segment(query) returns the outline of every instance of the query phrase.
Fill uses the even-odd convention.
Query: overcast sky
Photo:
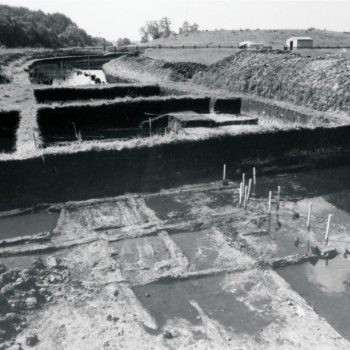
[[[172,22],[172,29],[176,31],[186,19],[190,23],[196,22],[201,29],[257,29],[305,29],[310,27],[338,31],[350,31],[350,0],[338,1],[328,1],[306,0],[301,1],[283,0],[266,1],[260,0],[252,1],[248,0],[242,1],[233,0],[229,1],[185,0],[180,1],[168,0],[159,1],[151,0],[136,1],[134,0],[116,1],[100,0],[96,1],[86,0],[0,0],[0,3],[15,6],[22,6],[34,10],[40,9],[47,13],[59,12],[68,16],[80,27],[87,31],[92,36],[102,36],[109,40],[115,40],[121,37],[127,37],[133,40],[140,40],[139,29],[147,20],[157,20],[165,16],[169,17]]]

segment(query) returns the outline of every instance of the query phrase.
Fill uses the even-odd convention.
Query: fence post
[[[196,45],[194,45],[194,49],[196,49]]]
[[[208,45],[206,45],[206,48],[208,48]]]
[[[221,45],[219,45],[218,47],[220,50],[221,46]]]
[[[182,49],[184,49],[184,45],[182,45]]]

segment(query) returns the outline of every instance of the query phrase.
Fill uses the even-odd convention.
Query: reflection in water
[[[63,62],[40,65],[30,72],[31,79],[32,83],[58,86],[93,85],[106,84],[106,78],[101,65],[90,63],[88,65],[79,61],[74,62]]]
[[[350,260],[347,256],[342,254],[347,248],[350,248],[350,222],[349,207],[346,200],[348,191],[329,194],[327,196],[308,198],[300,201],[295,204],[295,210],[306,215],[309,202],[313,203],[312,211],[310,237],[310,244],[319,246],[321,250],[327,247],[335,247],[340,254],[335,258],[331,260],[324,260],[320,259],[317,263],[313,265],[309,263],[277,269],[277,271],[300,295],[304,297],[309,304],[313,306],[318,313],[327,319],[332,326],[347,339],[350,340]],[[333,214],[329,241],[328,246],[325,241],[325,230],[327,222],[327,215]]]

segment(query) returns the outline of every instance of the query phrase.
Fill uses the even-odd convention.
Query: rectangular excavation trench
[[[170,112],[187,111],[193,111],[199,113],[209,113],[209,108],[210,98],[180,97],[165,97],[163,98],[140,98],[133,100],[124,100],[111,103],[91,105],[79,105],[53,108],[47,107],[43,107],[38,110],[37,117],[40,131],[46,145],[54,143],[77,140],[78,132],[83,139],[105,139],[126,138],[149,135],[149,131],[140,128],[140,124],[151,116],[158,115]],[[164,127],[160,130],[164,133]]]
[[[0,114],[0,151],[8,153],[15,151],[16,141],[16,134],[20,119],[20,115],[18,111],[1,111]]]
[[[192,125],[190,112],[202,114],[201,118],[212,126],[223,126],[235,123],[256,124],[257,119],[241,116],[241,121],[232,117],[247,113],[257,115],[261,118],[278,118],[287,123],[307,123],[311,117],[302,113],[266,103],[238,98],[215,98],[205,97],[199,98],[184,96],[179,97],[170,96],[159,98],[140,98],[133,100],[125,100],[111,103],[101,104],[78,105],[62,107],[43,107],[38,110],[37,116],[42,138],[45,146],[55,145],[64,145],[68,142],[73,142],[79,140],[100,140],[125,139],[149,136],[148,118],[154,119],[152,130],[153,134],[164,134],[167,126],[171,126],[167,121],[170,117],[162,118],[159,122],[156,116],[182,112],[188,113],[188,115],[180,116],[183,124]],[[227,121],[222,120],[222,114],[226,114]],[[189,118],[188,124],[185,119]]]
[[[350,126],[345,127],[305,129],[277,131],[259,134],[244,134],[233,136],[224,136],[195,141],[179,141],[172,143],[117,150],[105,150],[58,154],[51,154],[23,160],[1,161],[0,183],[1,210],[32,206],[41,203],[52,203],[93,198],[109,197],[125,193],[153,191],[180,185],[222,179],[222,165],[227,164],[227,179],[239,178],[239,173],[254,166],[259,167],[259,173],[276,173],[284,171],[295,171],[315,167],[328,167],[349,164],[350,157],[349,136]]]

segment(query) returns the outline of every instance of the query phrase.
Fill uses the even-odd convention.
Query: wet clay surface
[[[114,349],[118,348],[135,349],[296,349],[347,349],[348,319],[347,300],[349,296],[347,264],[350,260],[344,259],[342,254],[327,262],[321,259],[313,265],[308,263],[272,270],[268,262],[295,254],[304,255],[313,244],[325,249],[324,231],[329,212],[333,214],[328,246],[334,246],[340,252],[349,242],[348,192],[339,185],[336,192],[330,191],[337,173],[333,168],[307,196],[313,174],[303,173],[264,178],[260,177],[245,210],[238,206],[239,184],[232,182],[225,186],[221,182],[185,186],[156,194],[130,195],[113,198],[70,203],[63,207],[52,238],[49,242],[0,247],[0,261],[12,268],[24,268],[39,254],[45,260],[56,254],[70,271],[61,282],[58,272],[48,275],[47,286],[54,299],[39,310],[33,309],[28,314],[28,327],[16,335],[16,341],[24,344],[31,331],[35,332],[40,340],[35,349]],[[313,202],[310,233],[305,229],[309,201]],[[273,190],[271,216],[267,211],[268,190]],[[281,197],[277,211],[276,187],[281,185]],[[56,248],[56,253],[39,253],[42,248]],[[339,181],[345,178],[346,168],[339,171]]]

